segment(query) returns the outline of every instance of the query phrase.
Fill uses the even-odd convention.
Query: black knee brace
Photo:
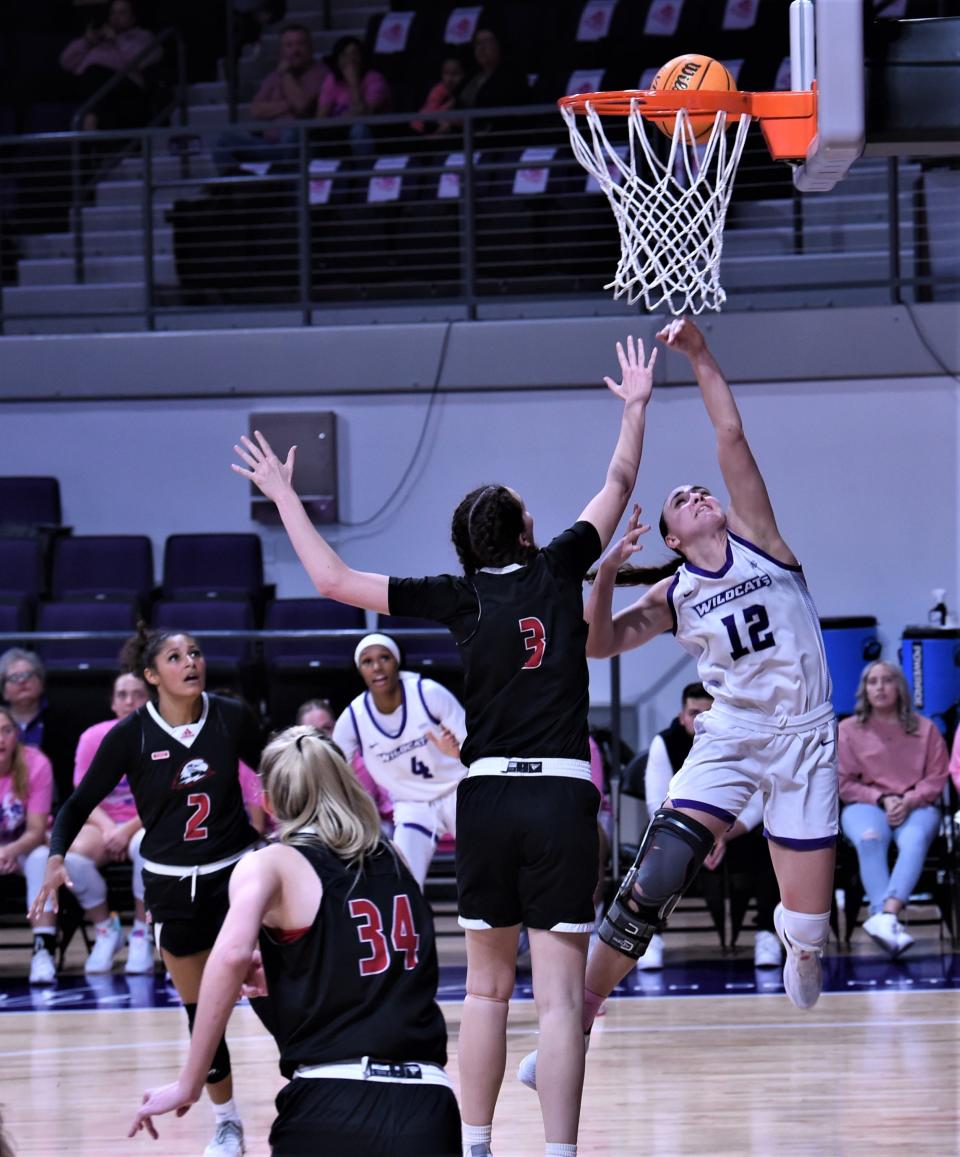
[[[212,1060],[211,1065],[206,1077],[206,1083],[213,1084],[220,1082],[232,1073],[229,1052],[225,1037],[221,1037]],[[183,1007],[187,1017],[190,1034],[192,1035],[197,1008],[196,1003],[184,1003]]]
[[[696,875],[716,840],[708,828],[686,815],[671,809],[658,809],[645,834],[637,855],[599,929],[599,939],[634,960],[643,955],[652,936],[663,929],[670,914]]]

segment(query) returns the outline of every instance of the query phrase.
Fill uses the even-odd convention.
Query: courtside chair
[[[44,591],[44,568],[42,546],[36,538],[0,538],[0,602],[26,603],[32,610]]]
[[[142,535],[92,535],[68,537],[58,540],[54,548],[52,582],[52,597],[58,601],[79,599],[93,601],[124,599],[137,601],[141,607],[146,607],[154,587],[153,548],[150,538]]]
[[[164,600],[202,601],[249,599],[258,622],[273,589],[264,585],[262,550],[260,536],[250,533],[217,533],[213,534],[177,534],[167,537],[164,549],[162,596]]]
[[[133,600],[121,601],[72,601],[41,604],[37,616],[36,629],[43,632],[106,631],[134,633],[139,609]],[[119,667],[118,656],[123,645],[124,639],[62,640],[38,641],[35,647],[49,670],[67,671],[106,670],[116,671]]]

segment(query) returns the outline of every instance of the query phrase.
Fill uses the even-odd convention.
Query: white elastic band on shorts
[[[709,713],[715,716],[721,716],[745,727],[774,734],[788,734],[810,731],[836,718],[832,704],[828,703],[802,715],[794,716],[778,716],[744,710],[725,704],[715,699]]]
[[[559,758],[523,757],[487,757],[473,762],[468,768],[468,777],[483,775],[513,776],[529,778],[539,776],[550,776],[572,778],[591,781],[590,766],[589,762],[580,760]]]
[[[367,1057],[359,1061],[298,1067],[293,1074],[293,1078],[352,1080],[385,1083],[437,1085],[452,1089],[450,1078],[442,1067],[433,1063],[380,1061]],[[410,1070],[408,1075],[402,1075],[401,1069]]]
[[[197,877],[215,873],[221,871],[237,862],[247,854],[255,850],[262,845],[258,842],[250,845],[240,852],[221,860],[200,865],[188,866],[179,866],[163,864],[144,859],[142,864],[145,870],[157,875],[191,879],[191,903],[195,898]]]

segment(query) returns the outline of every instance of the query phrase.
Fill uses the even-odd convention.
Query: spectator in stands
[[[468,108],[483,108],[506,107],[529,103],[530,93],[525,76],[511,65],[504,52],[501,42],[494,29],[488,25],[480,24],[475,31],[472,43],[474,60],[476,67],[461,89],[459,99],[462,106]]]
[[[914,941],[899,920],[920,875],[926,854],[942,823],[939,802],[947,778],[948,764],[945,742],[933,722],[915,713],[906,681],[901,669],[880,660],[865,667],[858,688],[854,715],[844,720],[839,726],[839,794],[846,806],[841,813],[841,829],[856,848],[862,881],[869,901],[870,915],[862,927],[893,958],[907,950]],[[891,839],[897,844],[897,857],[891,872],[888,855]]]
[[[105,21],[100,27],[90,23],[83,35],[67,45],[60,57],[61,67],[73,78],[71,84],[72,94],[82,105],[119,72],[125,73],[124,78],[90,111],[84,115],[82,127],[85,131],[133,128],[147,124],[150,114],[150,97],[147,70],[160,57],[151,55],[130,70],[130,66],[153,42],[153,33],[138,26],[136,13],[131,0],[110,0]]]
[[[378,71],[369,67],[366,48],[356,36],[346,35],[337,41],[330,56],[330,72],[324,81],[320,94],[317,113],[320,118],[354,118],[390,112],[392,104],[392,93],[386,78]],[[353,122],[347,133],[351,151],[356,156],[369,156],[372,152],[373,132],[368,124]]]
[[[135,903],[135,919],[128,943],[128,955],[125,970],[128,974],[151,973],[154,969],[154,955],[144,902],[143,861],[140,851],[143,829],[126,776],[123,776],[117,786],[91,813],[71,847],[71,852],[85,856],[98,868],[108,863],[130,861],[133,865],[132,887]],[[79,784],[87,772],[104,737],[116,724],[146,704],[149,698],[147,684],[140,674],[125,671],[114,680],[110,707],[115,718],[93,725],[83,732],[77,744],[73,783]],[[94,945],[85,964],[85,971],[89,974],[110,972],[115,955],[123,948],[123,935],[118,919],[114,916],[97,928]]]
[[[718,872],[726,857],[732,892],[735,884],[756,897],[756,932],[754,946],[754,963],[756,967],[780,967],[783,963],[782,948],[774,927],[773,914],[780,897],[767,845],[762,833],[763,795],[757,791],[736,821],[716,843],[704,862],[706,887],[710,887],[710,874]],[[681,699],[681,711],[668,728],[656,735],[651,742],[645,769],[645,798],[650,815],[667,798],[669,782],[683,764],[693,745],[697,717],[710,709],[713,698],[700,682],[684,686]],[[659,969],[663,966],[664,942],[662,935],[655,934],[637,964],[639,970]]]
[[[45,669],[40,657],[33,652],[13,647],[0,655],[0,698],[9,708],[18,726],[20,743],[40,748],[52,763],[57,799],[65,799],[72,789],[73,737],[69,725],[47,701],[45,690]]]
[[[265,77],[251,103],[250,115],[253,120],[269,122],[270,126],[259,133],[240,128],[230,128],[221,135],[213,151],[218,172],[225,174],[245,163],[272,163],[286,161],[296,157],[298,131],[294,126],[297,121],[308,120],[316,116],[319,95],[328,70],[323,63],[315,59],[311,34],[306,25],[291,23],[285,26],[281,38],[280,58],[277,67]]]
[[[0,707],[0,875],[21,874],[26,878],[27,910],[33,905],[42,884],[48,856],[45,840],[52,802],[53,779],[50,761],[37,749],[21,743],[16,719],[9,708]],[[56,975],[54,962],[56,931],[56,919],[51,905],[30,919],[35,938],[28,982],[38,985],[53,984]],[[107,917],[106,890],[92,863],[86,858],[71,853],[68,858],[75,895],[94,924]]]
[[[429,115],[445,112],[459,107],[459,93],[466,79],[466,70],[462,59],[456,55],[449,55],[443,62],[441,69],[441,79],[431,88],[420,111],[421,117],[411,123],[411,127],[415,132],[428,136],[441,136],[460,130],[461,124],[437,119]]]

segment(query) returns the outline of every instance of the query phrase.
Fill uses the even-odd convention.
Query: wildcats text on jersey
[[[701,619],[712,610],[741,598],[762,588],[771,586],[772,580],[768,574],[761,572],[755,577],[734,585],[712,595],[708,598],[693,605],[693,609]]]
[[[426,747],[429,741],[426,736],[420,736],[401,744],[389,751],[381,751],[377,753],[378,758],[385,763],[389,763],[401,756],[414,750]],[[369,746],[376,748],[380,745],[374,742]]]

